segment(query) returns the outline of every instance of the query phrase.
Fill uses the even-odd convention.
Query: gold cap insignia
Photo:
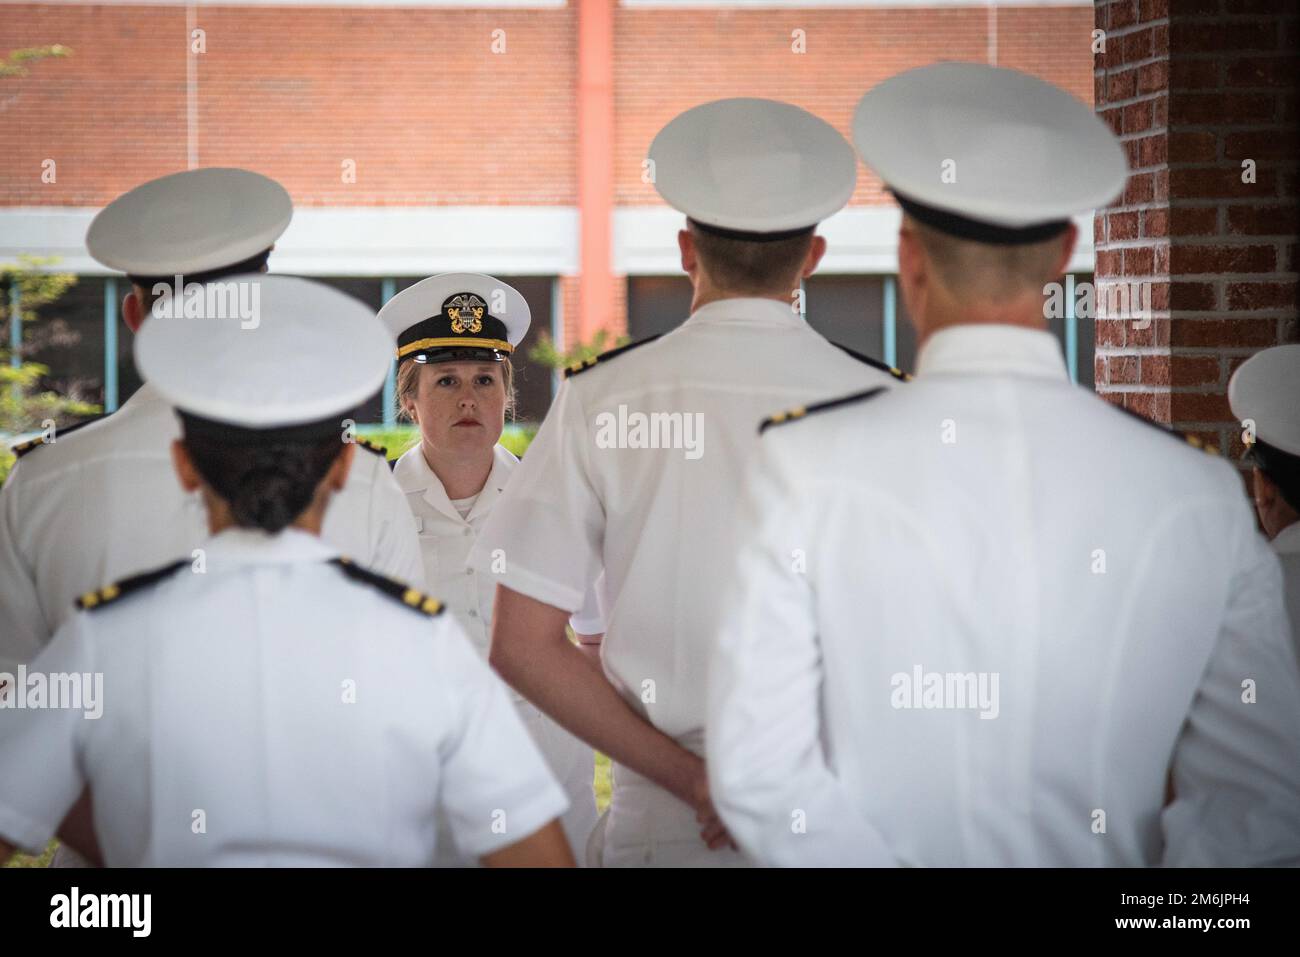
[[[451,330],[458,334],[476,334],[482,331],[483,326],[482,319],[486,312],[486,305],[480,297],[470,293],[461,293],[453,296],[444,302],[443,309],[449,318]]]

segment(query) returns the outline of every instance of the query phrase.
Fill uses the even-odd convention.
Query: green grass
[[[413,426],[406,425],[387,428],[381,425],[358,426],[357,433],[371,442],[385,448],[390,459],[396,459],[418,440],[418,430]],[[500,440],[500,444],[517,456],[522,456],[535,435],[538,427],[535,423],[523,423],[507,422]]]
[[[41,855],[37,856],[32,856],[21,854],[16,854],[3,866],[14,868],[35,868],[48,867],[58,844],[58,840],[51,840]]]

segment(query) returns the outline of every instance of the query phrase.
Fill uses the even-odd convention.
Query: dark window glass
[[[24,331],[24,358],[28,361],[43,364],[51,371],[41,379],[41,388],[102,405],[104,400],[104,296],[106,281],[103,277],[81,276],[58,300],[38,309],[36,321],[26,324]],[[130,359],[131,334],[124,324],[118,323],[118,353],[128,370],[131,366]],[[117,296],[123,295],[128,287],[119,280]],[[122,392],[119,382],[119,396],[123,401],[128,393]]]
[[[836,343],[882,361],[884,340],[883,278],[878,276],[824,276],[814,275],[805,282],[805,310],[808,323],[825,337]]]
[[[900,291],[895,281],[896,327],[896,367],[908,373],[915,373],[917,348],[916,334]]]
[[[40,309],[38,320],[26,329],[27,358],[51,368],[42,386],[100,404],[104,402],[104,300],[107,278],[83,276],[55,303]],[[809,324],[827,338],[875,358],[884,359],[884,282],[883,276],[817,275],[806,281],[806,312]],[[546,414],[553,392],[553,370],[528,358],[540,335],[550,332],[553,301],[552,277],[501,277],[526,296],[532,315],[530,330],[514,356],[519,421],[539,422]],[[628,335],[633,341],[666,332],[681,324],[689,313],[692,291],[688,278],[683,276],[627,277]],[[133,335],[117,317],[118,405],[126,401],[141,384],[131,358]],[[376,310],[381,306],[383,280],[370,277],[311,277],[360,300]],[[915,370],[916,338],[901,295],[896,295],[896,365],[907,372]],[[1095,328],[1091,320],[1080,317],[1077,322],[1079,384],[1091,387],[1094,383]],[[383,422],[382,396],[379,392],[359,409],[358,422]],[[129,287],[124,279],[117,278],[114,313],[120,315],[120,302]],[[1064,349],[1064,319],[1053,319],[1049,327]],[[401,277],[394,280],[394,292],[408,287],[424,277]],[[1079,274],[1075,282],[1093,281],[1092,274]]]
[[[826,337],[845,346],[877,358],[883,357],[883,335],[882,278],[877,276],[814,276],[807,283],[805,289],[805,312],[810,325]],[[634,341],[669,331],[682,323],[689,314],[692,292],[689,280],[685,276],[659,277],[628,277],[628,335]]]
[[[307,278],[331,287],[360,301],[377,312],[382,304],[382,280],[378,278],[364,277],[322,277],[312,276]],[[383,423],[383,392],[382,387],[377,393],[363,403],[354,411],[353,416],[358,424]]]
[[[689,314],[693,293],[690,281],[685,275],[673,276],[642,276],[628,277],[627,288],[628,335],[633,342],[668,332],[685,321]]]
[[[1095,319],[1079,317],[1077,321],[1078,369],[1078,383],[1091,389],[1095,387]],[[1076,283],[1085,281],[1091,283],[1094,278],[1092,274],[1076,276]]]

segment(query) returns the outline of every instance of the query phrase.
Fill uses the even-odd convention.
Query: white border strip
[[[290,227],[277,243],[271,264],[275,272],[329,276],[425,276],[448,271],[496,272],[513,275],[570,275],[578,269],[578,216],[573,207],[477,207],[306,207],[296,209]],[[60,262],[50,269],[88,275],[112,274],[89,256],[84,244],[85,232],[97,209],[60,207],[0,208],[0,260],[11,261],[19,254],[60,257]]]
[[[574,207],[479,206],[475,207],[307,207],[296,210],[290,227],[277,244],[272,263],[275,272],[327,276],[422,276],[451,271],[472,271],[512,275],[573,276],[579,268],[579,216]],[[96,209],[60,207],[0,207],[0,261],[14,261],[19,254],[60,257],[51,270],[88,275],[112,274],[89,256],[83,238]],[[892,206],[858,207],[841,211],[818,227],[829,248],[819,271],[830,274],[895,274],[899,210]],[[676,233],[685,223],[684,215],[664,206],[618,207],[613,214],[612,267],[617,275],[677,275],[681,272]],[[1080,238],[1068,267],[1071,272],[1091,272],[1094,261],[1092,215],[1075,216]]]

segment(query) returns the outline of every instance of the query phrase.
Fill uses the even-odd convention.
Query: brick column
[[[572,349],[580,342],[590,342],[598,329],[584,330],[580,325],[579,304],[582,292],[580,278],[576,276],[560,276],[560,286],[563,326],[562,348],[566,351]],[[627,334],[627,276],[614,276],[611,294],[611,304],[601,327],[607,331],[607,348],[611,348],[618,338]]]
[[[608,0],[578,0],[578,78],[576,94],[577,132],[577,183],[580,224],[580,266],[575,339],[588,340],[597,329],[607,326],[614,306],[616,280],[611,272],[613,193],[614,89],[613,40],[614,32],[614,4]]]
[[[1095,102],[1098,113],[1124,141],[1132,174],[1122,200],[1095,216],[1096,282],[1149,282],[1153,318],[1149,324],[1097,314],[1095,386],[1107,399],[1182,432],[1195,433],[1232,455],[1241,453],[1240,433],[1227,407],[1226,388],[1230,373],[1257,349],[1297,339],[1297,228],[1295,206],[1297,179],[1297,2],[1286,0],[1096,0],[1096,27],[1105,32],[1106,50],[1095,57]],[[1253,183],[1243,164],[1253,162]]]

